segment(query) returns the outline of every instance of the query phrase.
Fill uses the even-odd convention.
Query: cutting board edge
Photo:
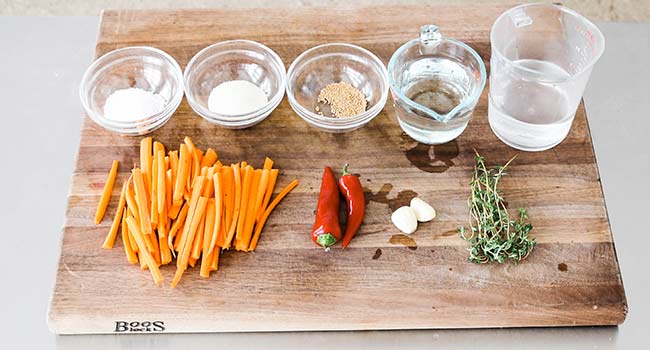
[[[153,334],[210,333],[231,333],[304,332],[332,332],[355,331],[384,331],[407,330],[449,330],[472,329],[490,329],[507,328],[511,329],[524,328],[547,328],[570,327],[607,326],[617,326],[623,323],[627,315],[627,306],[620,308],[612,306],[613,311],[618,310],[617,317],[606,323],[601,321],[587,322],[542,323],[518,324],[502,324],[496,325],[492,324],[438,325],[414,326],[406,327],[401,325],[389,326],[378,326],[374,325],[349,327],[287,327],[280,329],[271,325],[267,327],[252,327],[248,328],[236,327],[201,327],[170,329],[167,323],[165,330],[160,332],[116,332],[112,330],[100,330],[96,327],[87,328],[75,326],[66,326],[65,322],[81,322],[75,319],[65,320],[55,320],[48,315],[48,327],[51,332],[58,335],[91,334]],[[114,320],[107,319],[108,323],[114,325]]]
[[[618,280],[621,290],[622,298],[622,302],[624,306],[624,314],[620,324],[624,322],[627,317],[628,309],[628,304],[619,261],[618,254],[613,234],[607,201],[605,197],[601,174],[600,173],[600,168],[598,165],[598,159],[596,155],[595,148],[593,141],[593,134],[591,130],[591,126],[589,121],[589,117],[587,113],[584,98],[581,100],[579,108],[583,109],[585,115],[586,127],[590,136],[590,146],[589,148],[594,161],[595,170],[597,175],[600,193],[603,199],[603,204],[605,212],[611,245],[615,261],[616,261],[616,267]]]

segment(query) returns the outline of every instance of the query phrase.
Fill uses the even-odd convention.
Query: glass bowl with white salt
[[[297,57],[290,66],[287,75],[287,97],[292,108],[300,117],[311,125],[324,131],[335,133],[349,132],[364,126],[377,116],[386,104],[389,88],[387,71],[382,61],[374,54],[365,48],[345,43],[332,43],[317,46],[307,50]]]
[[[264,120],[280,103],[284,95],[286,76],[284,64],[279,56],[271,49],[257,42],[245,40],[232,40],[214,44],[199,51],[189,62],[184,73],[184,81],[187,101],[193,110],[203,118],[215,124],[234,129],[240,129],[250,127]]]
[[[135,46],[114,50],[100,57],[92,63],[83,76],[79,91],[82,104],[88,116],[97,124],[109,130],[126,135],[140,135],[149,133],[159,128],[169,120],[181,102],[183,95],[183,87],[182,72],[176,60],[163,51],[153,47]]]

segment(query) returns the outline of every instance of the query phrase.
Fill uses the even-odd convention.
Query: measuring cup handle
[[[429,24],[431,25],[425,25],[420,28],[419,44],[419,48],[420,54],[432,54],[440,41],[442,37],[442,35],[439,30],[439,27]]]

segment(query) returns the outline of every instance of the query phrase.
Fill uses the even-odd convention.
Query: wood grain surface
[[[567,139],[552,150],[536,153],[521,152],[502,183],[510,208],[527,207],[533,227],[532,235],[540,242],[529,259],[518,265],[479,265],[467,262],[467,245],[454,231],[467,222],[467,200],[474,147],[492,163],[503,163],[517,153],[494,137],[487,122],[487,88],[466,131],[455,142],[433,147],[413,142],[397,125],[390,100],[381,114],[364,128],[345,134],[328,134],[310,127],[291,110],[286,98],[267,120],[247,130],[229,130],[210,124],[194,113],[184,100],[172,120],[151,136],[174,149],[186,134],[192,137],[199,148],[215,147],[224,164],[244,159],[260,167],[265,156],[271,156],[281,170],[278,187],[298,177],[300,185],[284,200],[269,219],[255,253],[225,252],[218,271],[208,281],[199,277],[198,268],[188,270],[177,289],[169,289],[174,266],[163,267],[164,287],[155,287],[148,273],[127,263],[119,238],[113,250],[101,250],[119,194],[116,186],[104,222],[97,226],[91,221],[112,159],[121,161],[118,185],[127,177],[131,164],[138,161],[138,138],[113,135],[84,118],[79,152],[71,187],[63,232],[60,261],[49,316],[50,329],[58,333],[112,333],[117,321],[163,321],[167,332],[336,330],[599,325],[619,325],[626,318],[627,306],[584,108],[581,104]],[[375,52],[385,62],[402,43],[417,36],[420,24],[437,23],[444,34],[465,41],[489,62],[489,31],[493,20],[510,6],[478,5],[469,7],[451,6],[330,9],[105,11],[102,17],[96,55],[125,46],[150,45],[167,51],[184,67],[192,56],[208,44],[239,37],[258,41],[277,51],[287,66],[305,49],[327,42],[351,42]],[[323,166],[338,168],[348,161],[360,176],[367,193],[367,214],[361,231],[344,252],[337,246],[326,254],[309,240]],[[408,241],[390,224],[390,212],[417,195],[434,205],[439,215],[433,222],[422,224]]]

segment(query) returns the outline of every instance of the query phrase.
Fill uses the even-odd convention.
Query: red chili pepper
[[[349,164],[345,164],[342,175],[338,182],[339,188],[341,192],[344,196],[347,202],[347,223],[341,247],[346,248],[358,230],[362,223],[365,213],[365,199],[362,186],[358,177],[349,173],[347,169],[348,169]]]
[[[335,175],[330,167],[325,167],[321,185],[319,198],[316,213],[316,219],[313,230],[311,234],[311,238],[317,245],[321,246],[327,250],[331,246],[341,239],[341,231],[339,221],[339,214],[340,196]]]

